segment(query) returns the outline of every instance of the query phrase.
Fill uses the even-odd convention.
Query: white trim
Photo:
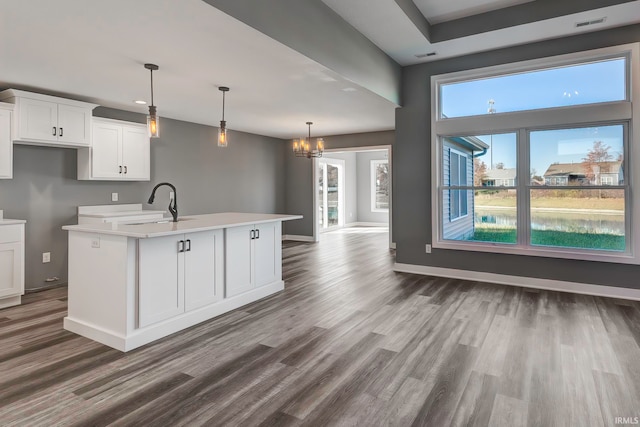
[[[282,240],[296,241],[305,242],[316,242],[316,239],[312,236],[298,235],[294,235],[284,234],[286,235],[282,235]]]
[[[354,222],[344,225],[347,227],[359,227],[357,226],[366,227],[388,227],[389,225],[388,223],[382,222],[383,223],[375,222],[363,222],[357,221],[359,222]]]
[[[394,263],[393,271],[399,272],[451,278],[474,281],[479,281],[504,285],[565,292],[595,296],[617,298],[631,300],[640,301],[640,289],[636,289],[554,280],[519,276],[515,276],[492,273],[427,266],[397,263]]]

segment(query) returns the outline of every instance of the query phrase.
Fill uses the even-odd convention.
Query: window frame
[[[468,183],[468,177],[466,171],[468,167],[469,158],[468,154],[454,148],[448,146],[449,154],[449,159],[454,152],[458,157],[458,185],[453,185],[451,179],[451,166],[449,170],[449,187],[443,187],[442,190],[449,189],[450,192],[449,197],[449,222],[455,222],[463,219],[469,216],[468,195],[466,194],[467,188],[455,188],[458,187],[468,187],[468,184],[462,185],[459,184],[460,178],[460,158],[465,158],[465,175]],[[460,214],[456,217],[452,217],[452,201],[451,192],[455,191],[465,191],[465,197],[467,198],[467,202],[465,205],[466,210],[464,214]],[[459,197],[458,209],[459,214],[461,212],[461,207],[463,198]]]
[[[640,189],[640,174],[633,171],[634,165],[640,165],[640,108],[632,109],[633,101],[640,103],[640,42],[618,46],[452,73],[431,76],[431,88],[432,222],[432,244],[434,248],[525,255],[632,264],[640,264],[640,251],[636,242],[640,242],[640,197],[633,197],[632,188]],[[624,157],[625,161],[623,186],[611,185],[590,186],[586,189],[625,187],[625,233],[626,249],[623,253],[603,250],[562,247],[535,246],[530,244],[530,190],[529,173],[522,175],[522,170],[529,167],[530,131],[621,124],[625,125]],[[515,186],[502,188],[515,188],[518,194],[517,229],[517,245],[488,242],[444,240],[443,235],[443,192],[445,188],[442,178],[444,141],[445,137],[496,134],[508,132],[517,132],[517,175]],[[625,57],[627,66],[625,72],[626,100],[600,103],[451,118],[440,118],[440,85],[470,80],[609,59]],[[553,189],[559,189],[563,186],[554,185]]]
[[[377,165],[382,164],[387,164],[388,171],[390,171],[388,159],[374,159],[370,161],[370,174],[371,178],[370,185],[370,201],[371,199],[370,207],[372,213],[389,213],[389,208],[376,208],[377,194]]]

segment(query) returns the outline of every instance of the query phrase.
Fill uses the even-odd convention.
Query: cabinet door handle
[[[57,128],[55,126],[51,129],[53,129],[52,134],[54,136],[56,136],[57,132]]]
[[[127,174],[128,170],[127,166],[124,166],[124,174]]]
[[[188,246],[187,247],[185,251],[187,252],[191,251],[191,240],[189,239],[187,239],[186,242]]]
[[[62,137],[63,135],[63,129],[64,128],[60,127],[60,132],[59,136]]]
[[[184,244],[184,240],[180,240],[179,242],[178,240],[178,252],[180,253],[185,252]]]
[[[119,174],[122,174],[122,166],[119,166]]]
[[[251,230],[250,233],[250,239],[253,240],[255,239],[255,230]]]
[[[256,235],[256,239],[259,239],[260,238],[260,234],[259,229],[256,229],[255,231]]]

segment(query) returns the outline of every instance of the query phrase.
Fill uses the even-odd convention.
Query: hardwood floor
[[[283,249],[286,290],[281,293],[126,354],[62,330],[62,320],[66,312],[66,292],[63,288],[27,295],[23,306],[0,310],[0,426],[106,425],[167,426],[339,425],[392,426],[587,426],[616,425],[616,417],[640,417],[640,303],[392,272],[393,253],[386,249],[389,236],[374,229],[351,229],[324,235],[320,244],[285,243]]]

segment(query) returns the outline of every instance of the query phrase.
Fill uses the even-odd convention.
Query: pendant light
[[[157,110],[154,104],[153,89],[153,71],[157,71],[160,67],[157,65],[148,63],[143,65],[146,69],[150,70],[151,76],[151,104],[149,107],[149,114],[147,117],[148,133],[150,138],[159,138],[159,118],[157,114]]]
[[[316,138],[316,148],[312,150],[310,147],[310,142],[311,138],[310,133],[310,128],[313,122],[305,122],[308,126],[308,138],[305,142],[305,138],[295,139],[293,143],[293,151],[296,157],[305,157],[307,158],[322,157],[324,149],[324,142],[323,138]]]
[[[224,86],[220,86],[219,89],[223,93],[222,112],[222,119],[220,123],[218,134],[218,140],[217,145],[220,147],[228,147],[228,138],[226,126],[226,122],[224,118],[225,106],[225,95],[229,90],[229,88]]]

